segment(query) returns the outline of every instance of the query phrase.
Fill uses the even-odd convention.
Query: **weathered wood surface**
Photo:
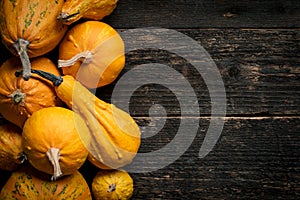
[[[231,29],[227,30],[219,29],[179,29],[178,31],[192,38],[204,47],[218,67],[224,82],[227,98],[227,115],[237,115],[249,116],[254,115],[299,115],[300,107],[300,31],[293,30],[261,29],[257,30]],[[210,115],[210,97],[204,81],[199,73],[183,58],[171,52],[155,49],[142,49],[127,53],[127,57],[126,67],[122,74],[124,74],[133,68],[143,64],[160,63],[171,67],[179,71],[189,82],[195,90],[198,98],[200,109],[202,115]],[[132,107],[132,115],[142,116],[148,113],[148,108],[154,103],[160,103],[165,106],[168,111],[169,115],[180,115],[180,111],[178,103],[175,96],[167,88],[149,84],[144,87],[139,88],[131,99]],[[97,92],[108,101],[114,86],[113,84],[106,88],[102,88]],[[117,101],[121,101],[127,99],[131,91],[127,91],[125,86],[124,91],[117,95]],[[156,74],[150,70],[149,73],[153,73],[153,82],[158,81],[159,74]],[[182,85],[174,83],[175,87],[179,90],[185,91]],[[131,41],[135,41],[139,36],[133,34]],[[128,84],[135,81],[133,77]],[[168,39],[164,43],[168,45]],[[192,104],[195,102],[185,102]]]
[[[132,69],[142,64],[160,63],[169,66],[184,75],[194,89],[197,97],[201,115],[182,115],[176,96],[168,88],[155,84],[146,84],[135,91],[128,102],[126,102],[131,91],[124,89],[121,93],[115,94],[115,100],[120,104],[129,103],[130,113],[138,122],[143,132],[148,126],[157,130],[157,134],[143,139],[140,152],[150,152],[162,148],[173,140],[177,132],[182,117],[192,120],[200,120],[197,134],[189,148],[173,163],[157,171],[146,173],[132,173],[135,184],[135,190],[132,199],[300,199],[300,56],[300,4],[298,0],[282,1],[248,1],[231,1],[227,0],[207,1],[184,0],[162,1],[152,0],[146,1],[128,0],[120,1],[115,12],[104,20],[122,33],[130,29],[154,26],[173,29],[190,37],[204,47],[218,67],[226,89],[227,109],[223,131],[214,149],[204,158],[199,158],[199,149],[207,132],[211,113],[211,100],[203,77],[183,58],[171,52],[155,49],[141,49],[127,53],[125,68],[120,77]],[[116,83],[97,90],[97,95],[106,101],[110,101]],[[81,170],[90,184],[97,169],[87,162]],[[156,113],[149,110],[153,104],[161,104],[167,113]],[[10,55],[1,45],[1,63]],[[1,171],[0,187],[10,175]],[[170,155],[158,156],[153,165],[158,164]],[[185,88],[175,82],[175,87],[184,91]],[[187,105],[193,106],[193,102],[186,101]],[[140,163],[141,168],[150,168]],[[132,43],[137,35],[132,35]],[[48,54],[54,59],[56,54]],[[165,125],[161,127],[161,121],[165,121]],[[191,129],[187,128],[187,136]]]
[[[300,4],[298,0],[290,0],[284,1],[270,0],[266,1],[262,0],[215,0],[211,1],[199,0],[163,0],[165,1],[153,0],[142,1],[136,0],[132,0],[128,1],[119,1],[118,7],[113,14],[106,19],[108,23],[114,24],[118,28],[125,28],[148,27],[150,26],[172,28],[200,28],[198,27],[208,28],[280,28],[284,27],[289,28],[298,28],[300,25],[300,19],[299,15],[300,11]]]

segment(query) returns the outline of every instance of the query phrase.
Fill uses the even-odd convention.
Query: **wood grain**
[[[278,117],[274,118],[266,117],[248,118],[232,117],[225,120],[225,126],[216,146],[207,156],[201,159],[198,155],[199,150],[210,122],[210,118],[201,118],[199,125],[199,130],[193,142],[186,152],[182,152],[182,155],[173,163],[161,169],[144,173],[131,173],[135,183],[135,191],[132,199],[217,199],[223,198],[240,199],[257,199],[264,198],[269,199],[273,198],[280,199],[293,199],[300,194],[300,173],[299,153],[300,134],[300,119],[293,117],[286,118]],[[172,140],[178,130],[178,123],[181,118],[171,117],[166,120],[165,127],[154,136],[145,138],[143,140],[140,152],[150,152],[162,148]],[[87,162],[80,170],[90,185],[94,176],[98,169]],[[147,127],[150,123],[150,118],[136,118],[139,125]],[[1,171],[1,187],[9,176],[7,172]],[[153,165],[158,164],[164,160],[166,155],[158,157]],[[153,119],[152,127],[160,120]],[[140,167],[146,167],[144,163],[140,163]]]
[[[213,29],[215,30],[199,29],[178,30],[178,31],[193,39],[203,46],[216,64],[221,74],[225,86],[227,99],[227,113],[230,117],[234,115],[242,116],[299,115],[300,105],[300,69],[300,32],[293,30],[271,30],[267,29],[259,30],[251,30],[245,29],[233,30]],[[211,110],[209,92],[202,77],[193,66],[183,58],[171,52],[155,49],[140,49],[127,54],[125,68],[119,77],[121,77],[131,70],[143,64],[160,63],[172,68],[180,72],[193,88],[197,96],[201,114],[205,116],[210,115]],[[171,117],[180,115],[180,109],[177,99],[183,96],[176,97],[168,88],[154,84],[146,84],[137,90],[132,96],[129,103],[132,105],[131,114],[134,116],[147,116],[149,107],[154,104],[160,104],[165,107]],[[107,87],[99,89],[98,94],[100,97],[109,101],[114,88],[114,84]],[[125,104],[132,91],[126,91],[126,87],[123,86],[124,90],[121,94],[116,94],[116,103]],[[150,70],[144,73],[151,73],[152,81],[159,82],[157,78],[160,75]],[[174,80],[175,87],[184,95],[185,88]],[[134,42],[138,36],[133,34],[130,41]],[[129,84],[136,81],[134,77],[125,84]],[[194,102],[187,101],[186,104],[194,104]],[[170,45],[168,40],[165,40],[166,45]],[[157,41],[151,40],[151,44]]]
[[[298,0],[277,1],[247,0],[239,1],[219,0],[211,1],[195,0],[149,1],[127,0],[119,2],[115,11],[103,20],[115,28],[121,33],[136,28],[156,27],[170,29],[182,33],[195,41],[207,51],[219,70],[226,90],[227,110],[224,127],[220,137],[213,150],[204,158],[199,158],[199,151],[210,124],[212,103],[208,89],[203,77],[184,57],[163,49],[151,49],[143,48],[128,52],[126,56],[126,65],[119,78],[111,85],[97,89],[96,96],[110,103],[113,93],[115,104],[129,105],[129,111],[141,127],[143,138],[139,153],[149,153],[164,147],[175,139],[181,120],[186,120],[191,124],[186,129],[187,138],[182,140],[181,146],[193,139],[192,143],[176,161],[158,170],[142,173],[131,173],[135,184],[133,199],[285,199],[300,199],[300,53],[300,4]],[[178,98],[186,97],[185,87],[174,80],[174,86],[178,91],[177,96],[169,88],[159,84],[146,83],[132,93],[125,84],[121,92],[114,93],[116,85],[120,79],[133,69],[142,64],[160,63],[177,71],[189,82],[197,97],[197,101],[184,101],[187,108],[199,104],[200,116],[191,112],[187,114],[182,113]],[[90,185],[94,176],[98,170],[87,161],[80,170]],[[152,164],[139,163],[142,169],[152,169],[174,154],[166,154],[156,157]],[[0,62],[3,63],[11,54],[0,44]],[[9,172],[0,171],[0,188],[10,176]],[[196,138],[189,138],[195,121],[199,121]],[[46,55],[57,62],[57,49]],[[139,35],[132,34],[126,44],[134,43]],[[160,75],[150,70],[146,72],[153,76],[153,80]],[[161,105],[164,109],[153,109],[153,105]],[[171,38],[162,42],[170,46]],[[128,79],[128,87],[136,79]],[[160,42],[150,38],[151,42]],[[183,55],[189,55],[188,51]]]
[[[128,1],[119,1],[118,6],[112,15],[104,20],[118,28],[125,28],[148,27],[183,28],[240,28],[279,28],[283,27],[290,28],[300,27],[300,19],[299,15],[300,11],[300,6],[299,1],[295,0],[281,1],[271,0],[267,1],[257,0],[245,0],[241,1],[221,0],[210,1],[198,0],[177,0],[167,1],[149,0],[145,1],[132,0]]]

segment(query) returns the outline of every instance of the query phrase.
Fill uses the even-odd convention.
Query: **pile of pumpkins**
[[[124,45],[122,39],[116,30],[106,23],[99,21],[104,17],[111,14],[117,5],[117,0],[87,0],[83,1],[71,0],[2,0],[0,8],[0,30],[2,42],[11,53],[11,57],[6,60],[0,68],[0,113],[5,120],[0,126],[0,169],[11,171],[11,176],[2,189],[0,196],[0,200],[21,199],[53,199],[57,200],[66,199],[86,200],[91,199],[129,199],[133,192],[133,181],[129,173],[121,169],[132,162],[138,151],[141,140],[139,127],[130,115],[112,104],[103,101],[93,94],[91,90],[112,83],[118,76],[125,64]],[[99,170],[95,176],[90,188],[79,169],[85,162],[89,162]],[[54,60],[45,56],[56,49],[58,59]]]

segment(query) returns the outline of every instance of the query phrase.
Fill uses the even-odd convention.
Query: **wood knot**
[[[234,78],[238,78],[239,74],[240,76],[241,71],[239,67],[237,66],[231,66],[230,68],[229,66],[228,73],[229,76]]]

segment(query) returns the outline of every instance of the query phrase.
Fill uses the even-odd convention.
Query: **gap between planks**
[[[290,116],[284,115],[282,116],[225,116],[227,117],[217,116],[212,117],[210,116],[153,116],[149,117],[145,116],[133,116],[133,118],[138,120],[145,119],[174,119],[187,118],[194,119],[196,118],[205,119],[220,118],[225,120],[240,119],[254,120],[271,119],[300,119],[300,115],[296,115]]]

